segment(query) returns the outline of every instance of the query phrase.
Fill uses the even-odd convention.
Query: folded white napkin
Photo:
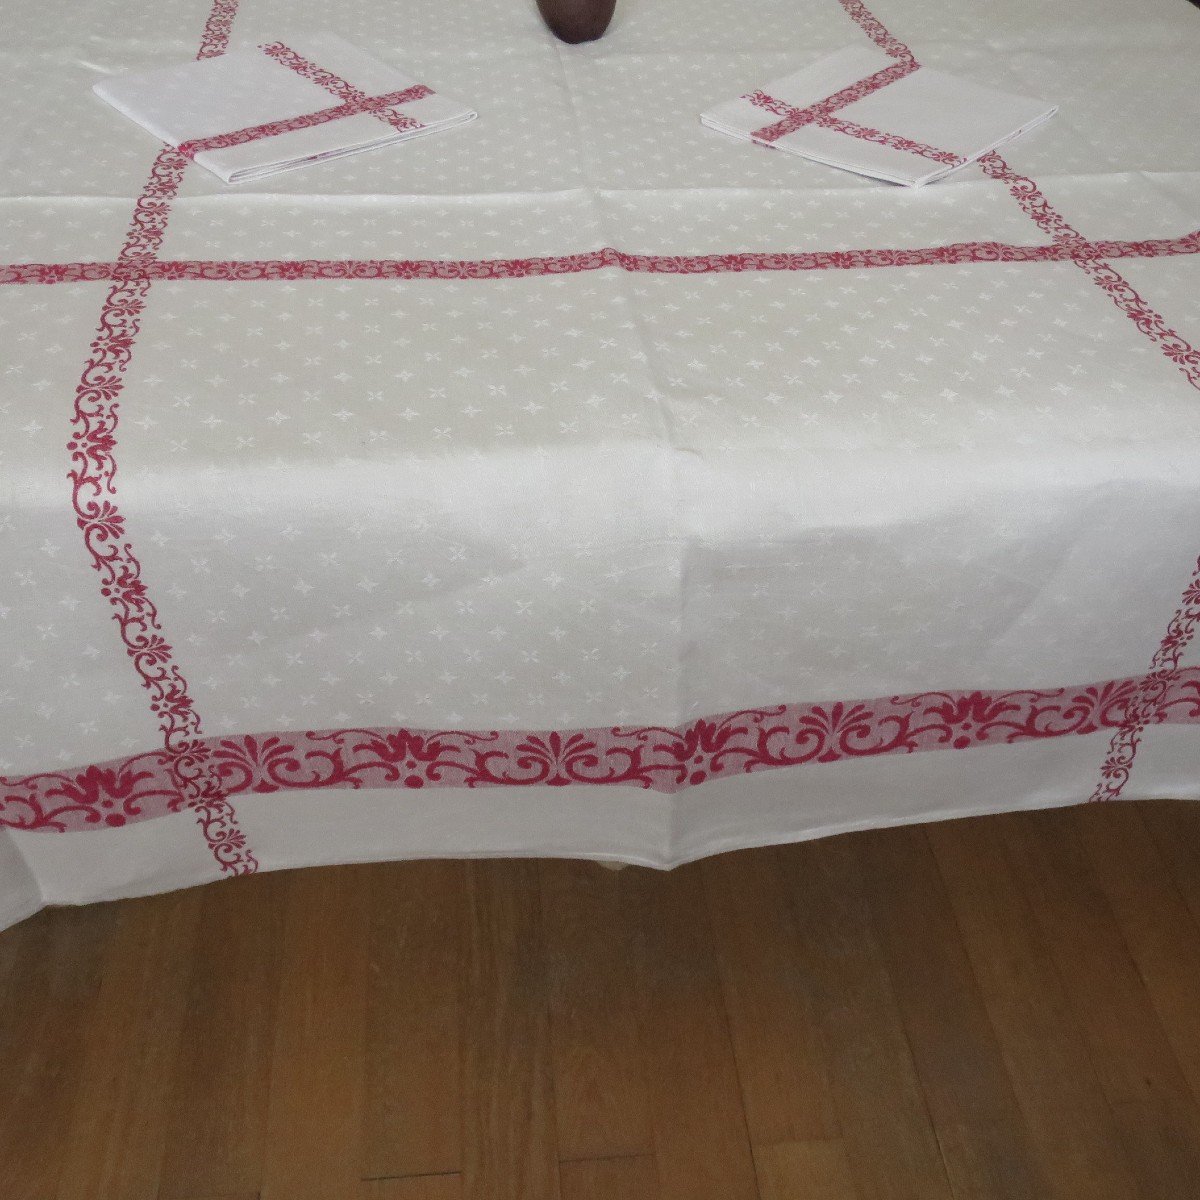
[[[243,182],[316,162],[373,149],[440,131],[475,118],[476,112],[435,93],[421,83],[327,32],[235,50],[223,55],[143,73],[109,78],[95,85],[94,92],[133,120],[229,183]]]
[[[797,72],[702,114],[702,123],[721,132],[867,176],[915,187],[941,178],[1050,118],[1058,106],[992,89],[905,61],[893,59],[874,47],[858,46],[837,52]]]

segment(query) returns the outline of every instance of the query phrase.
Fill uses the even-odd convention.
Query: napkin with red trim
[[[428,86],[327,32],[232,51],[223,55],[146,72],[104,79],[93,88],[100,97],[162,140],[229,183],[237,183],[437,133],[474,119],[476,112],[431,90]]]
[[[988,152],[1043,123],[1058,111],[1055,105],[976,84],[917,64],[913,59],[893,59],[875,47],[850,47],[700,115],[702,123],[719,132],[866,176],[914,187],[942,179]]]

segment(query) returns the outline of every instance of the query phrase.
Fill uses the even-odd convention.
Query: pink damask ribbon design
[[[780,121],[750,134],[754,140],[771,146],[782,137],[811,123],[856,138],[914,154],[951,166],[964,165],[965,158],[946,150],[834,116],[833,112],[918,69],[915,62],[901,63],[866,78],[826,99],[803,109],[797,108],[758,89],[742,98],[780,117]]]
[[[1150,724],[1197,721],[1195,670],[1182,667],[1182,655],[1200,630],[1200,564],[1196,567],[1145,677],[1061,692],[930,694],[854,704],[786,706],[727,714],[677,729],[612,729],[500,734],[457,731],[347,730],[217,738],[203,736],[193,699],[167,640],[117,502],[115,483],[119,400],[151,283],[154,279],[397,278],[499,278],[610,267],[635,271],[799,270],[967,261],[1073,261],[1199,390],[1200,355],[1104,260],[1114,257],[1197,253],[1198,233],[1159,242],[1091,242],[1073,229],[1028,180],[993,153],[980,160],[986,174],[1003,183],[1052,245],[1032,247],[979,243],[911,250],[696,256],[635,256],[612,248],[561,259],[430,262],[177,263],[159,259],[166,224],[188,160],[174,148],[160,150],[116,262],[95,264],[25,264],[0,268],[0,282],[64,282],[84,278],[112,280],[76,395],[71,443],[74,513],[126,649],[163,734],[163,747],[116,763],[3,781],[3,823],[15,828],[59,830],[116,824],[191,809],[223,871],[245,873],[258,867],[229,799],[230,795],[325,787],[599,783],[627,783],[669,792],[712,777],[861,755],[898,754],[1115,730],[1095,799],[1115,799],[1130,775],[1141,734]],[[838,0],[869,37],[910,74],[916,60],[857,0]],[[370,98],[282,46],[264,49],[350,105]],[[214,0],[198,57],[224,53],[237,0]]]
[[[207,844],[223,873],[244,874],[255,872],[259,863],[247,843],[206,742],[191,691],[165,635],[119,506],[116,486],[120,399],[152,283],[141,274],[158,259],[171,211],[188,164],[174,147],[160,149],[139,196],[116,265],[119,269],[101,307],[97,327],[76,389],[68,448],[73,512],[91,563],[101,579],[100,590],[114,616],[126,653],[150,699],[150,707],[165,742],[158,756],[178,805],[193,812]],[[197,56],[198,60],[224,54],[238,0],[213,0]]]
[[[360,111],[372,111],[374,115],[398,130],[404,131],[424,128],[423,124],[413,118],[394,111],[385,106],[374,110],[372,98],[346,80],[327,70],[318,66],[294,50],[282,43],[276,42],[259,47],[272,59],[326,90],[349,106],[362,106]],[[432,95],[431,89],[425,89],[421,95]]]
[[[340,77],[318,66],[283,43],[272,43],[259,48],[275,61],[341,99],[340,104],[296,117],[249,126],[238,130],[183,142],[177,149],[187,159],[194,159],[199,153],[232,147],[356,115],[373,115],[401,132],[425,128],[423,123],[408,115],[394,111],[398,106],[434,95],[432,89],[422,83],[377,96],[370,96]]]
[[[1060,239],[1050,244],[1025,244],[990,241],[959,242],[927,247],[876,247],[823,251],[773,251],[678,255],[642,254],[609,246],[581,252],[519,258],[461,259],[289,259],[104,261],[0,264],[0,285],[55,285],[104,280],[245,282],[252,281],[377,279],[479,281],[555,276],[612,269],[633,273],[689,275],[746,272],[791,272],[950,265],[965,263],[1018,263],[1200,255],[1200,229],[1179,237],[1135,240]]]
[[[876,72],[803,109],[795,107],[759,91],[742,97],[782,118],[752,133],[752,139],[769,145],[809,123],[818,123],[843,108],[918,70],[920,65],[912,57]]]
[[[1123,728],[1132,718],[1146,724],[1200,724],[1200,668],[1174,670],[1158,692],[1153,714],[1141,707],[1140,680],[1127,678],[1074,687],[1004,691],[947,691],[885,697],[861,701],[778,705],[719,714],[678,726],[620,727],[534,731],[356,728],[219,736],[202,743],[226,797],[306,790],[468,788],[527,786],[625,786],[672,794],[714,779],[844,760],[1042,741]],[[0,826],[29,831],[59,832],[121,826],[174,813],[187,803],[161,750],[80,768],[0,780]]]

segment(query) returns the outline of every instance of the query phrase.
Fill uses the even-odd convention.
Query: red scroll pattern
[[[343,104],[285,120],[269,122],[206,138],[189,140],[180,144],[177,150],[191,161],[200,153],[232,147],[324,124],[347,117],[362,114],[388,116],[383,110],[421,99],[434,93],[427,86],[418,84],[405,89],[375,97],[367,97],[363,101]],[[421,128],[421,122],[415,122],[408,128]]]
[[[1072,257],[1072,261],[1088,274],[1094,283],[1107,293],[1114,303],[1179,369],[1193,387],[1200,389],[1200,352],[1166,324],[1164,320],[1110,264],[1097,257]],[[1067,222],[1049,203],[1033,181],[1014,172],[994,150],[978,159],[988,176],[1005,183],[1022,209],[1042,231],[1061,244],[1076,247],[1086,244],[1086,239]]]
[[[962,156],[891,133],[834,117],[823,117],[817,122],[820,126],[855,138],[918,155],[951,166],[960,166],[966,161]]]
[[[1191,643],[1200,624],[1200,565],[1199,561],[1137,692],[1124,720],[1111,741],[1092,800],[1113,800],[1120,795],[1131,774],[1143,730],[1149,723],[1164,721],[1173,701],[1169,699],[1183,650]],[[1162,319],[1104,258],[1071,257],[1181,372],[1190,384],[1200,391],[1200,353]],[[1050,204],[1033,181],[1014,172],[995,151],[980,157],[980,164],[989,176],[1005,183],[1024,212],[1058,245],[1079,247],[1086,241]],[[845,10],[874,42],[894,57],[911,61],[912,56],[858,0],[839,0]]]
[[[0,826],[27,831],[79,831],[91,828],[113,828],[178,811],[185,802],[171,767],[169,753],[162,749],[116,761],[73,770],[39,774],[20,779],[0,779]]]
[[[256,868],[201,735],[200,723],[186,684],[166,640],[116,502],[116,444],[120,398],[150,286],[144,271],[154,262],[161,247],[173,201],[181,184],[188,160],[173,148],[164,148],[156,157],[147,183],[136,203],[132,221],[112,275],[116,281],[104,300],[96,333],[76,391],[69,452],[73,507],[92,565],[101,577],[101,593],[111,606],[125,649],[150,698],[150,705],[166,742],[162,759],[169,774],[169,789],[156,779],[151,787],[154,799],[173,793],[194,812],[207,843],[224,872],[247,873]],[[136,810],[152,799],[139,789],[146,780],[139,767],[137,784],[123,768],[116,776],[92,776],[82,783],[83,795],[104,796]],[[223,53],[236,6],[231,0],[217,0],[205,29],[199,58]],[[95,811],[102,798],[89,805],[81,799],[74,811]],[[64,811],[55,792],[53,811]],[[129,815],[112,807],[106,816]]]
[[[1179,703],[1178,682],[1195,672],[1181,670],[1179,664],[1183,653],[1195,636],[1200,623],[1200,559],[1183,594],[1181,601],[1153,658],[1149,672],[1140,682],[1123,721],[1111,741],[1092,800],[1111,800],[1119,797],[1129,779],[1141,740],[1142,733],[1149,725],[1170,722],[1172,712]]]
[[[886,28],[866,7],[860,0],[839,0],[840,4],[850,17],[878,47],[891,57],[903,62],[917,63],[909,47],[894,37]]]
[[[770,144],[808,124],[832,115],[839,110],[914,72],[919,67],[914,59],[892,65],[860,80],[810,106],[800,109],[757,90],[742,98],[781,117],[779,121],[751,133],[751,138],[759,142]]]
[[[201,38],[201,44],[197,54],[197,59],[215,57],[225,53],[228,48],[232,25],[240,0],[214,0]]]
[[[398,130],[411,130],[423,128],[423,124],[413,118],[386,108],[379,110],[371,108],[371,98],[346,80],[318,66],[285,44],[277,42],[259,47],[271,58],[339,98],[347,106],[356,107],[356,111],[370,112]],[[427,88],[423,95],[433,94]]]
[[[710,781],[762,771],[860,758],[1008,744],[1088,734],[1124,726],[1138,698],[1139,679],[1120,679],[1083,687],[999,692],[935,692],[856,702],[770,706],[704,718],[680,727],[622,727],[542,732],[382,729],[364,728],[207,738],[203,746],[226,795],[321,789],[600,785],[619,785],[672,793]],[[159,751],[87,768],[0,781],[0,825],[27,830],[76,830],[141,821],[190,807],[167,752]],[[1154,721],[1200,724],[1200,669],[1171,672],[1156,703]]]
[[[1050,245],[1027,245],[989,241],[953,243],[935,247],[853,249],[840,251],[772,251],[690,255],[646,255],[608,247],[580,253],[515,259],[239,260],[151,260],[134,265],[103,262],[0,264],[0,285],[48,285],[122,279],[240,282],[244,281],[376,279],[477,280],[525,278],[619,268],[631,273],[686,274],[860,269],[995,262],[1051,262],[1072,259],[1155,258],[1200,253],[1200,230],[1176,238],[1058,242]]]

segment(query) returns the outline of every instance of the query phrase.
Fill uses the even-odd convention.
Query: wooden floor
[[[432,862],[323,869],[268,875],[155,898],[42,913],[0,936],[0,1194],[7,1200],[616,1200],[1187,1200],[1200,1190],[1200,805],[1104,805],[858,834],[788,848],[734,853],[669,873],[553,861]]]

